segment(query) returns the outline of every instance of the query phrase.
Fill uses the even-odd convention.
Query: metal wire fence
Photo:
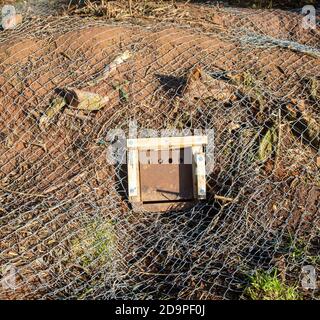
[[[162,4],[149,8],[134,7],[134,17],[109,19],[69,13],[64,16],[24,16],[24,22],[12,30],[0,31],[0,263],[2,270],[0,296],[4,298],[41,298],[106,299],[110,298],[161,299],[174,298],[189,299],[305,298],[319,299],[318,279],[309,288],[301,284],[308,276],[303,271],[307,265],[312,274],[319,274],[319,229],[319,174],[320,38],[319,27],[304,29],[301,14],[278,10],[254,10],[195,5]],[[115,143],[107,133],[113,129],[122,129],[127,136],[130,121],[136,121],[139,128],[188,130],[214,129],[214,166],[207,178],[207,201],[197,203],[191,210],[165,213],[133,212],[128,201],[125,165],[108,163],[108,147]],[[108,103],[94,110],[79,109],[67,103],[58,106],[58,98],[66,99],[70,88],[108,97]],[[258,284],[268,276],[279,282],[282,292],[267,292]],[[110,65],[126,52],[128,56],[110,69]],[[190,84],[189,80],[196,67],[199,74]]]

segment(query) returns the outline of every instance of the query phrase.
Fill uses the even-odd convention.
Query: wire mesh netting
[[[194,5],[163,4],[148,8],[149,20],[145,10],[134,19],[122,19],[109,7],[110,19],[74,14],[44,17],[26,15],[23,23],[12,30],[0,31],[0,198],[0,263],[2,267],[2,284],[0,296],[4,298],[49,298],[104,299],[108,298],[151,299],[244,299],[254,297],[249,288],[258,275],[275,274],[284,291],[296,298],[316,299],[320,297],[317,287],[306,289],[300,285],[306,275],[302,271],[303,266],[311,266],[319,273],[320,224],[319,220],[320,142],[319,110],[320,102],[320,39],[319,26],[315,29],[304,29],[301,14],[279,10],[253,10]],[[189,130],[214,129],[214,167],[207,177],[207,200],[196,204],[191,210],[165,213],[133,212],[128,200],[126,170],[123,164],[110,164],[108,157],[109,146],[116,142],[107,135],[113,129],[122,129],[127,136],[130,121],[135,121],[139,128]],[[67,99],[69,88],[94,93],[109,99],[107,104],[94,110],[80,110],[70,104],[58,103]],[[198,70],[198,77],[189,82],[194,70]],[[114,69],[109,67],[115,60],[119,62]]]

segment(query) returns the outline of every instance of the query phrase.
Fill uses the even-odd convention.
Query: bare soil
[[[319,169],[316,162],[318,152],[307,139],[295,133],[288,115],[292,108],[299,110],[299,103],[303,101],[305,113],[319,123],[319,102],[312,98],[304,80],[320,75],[320,59],[279,47],[262,48],[244,45],[239,39],[251,33],[294,41],[320,49],[320,31],[302,29],[299,15],[279,10],[259,11],[211,8],[194,5],[176,5],[148,15],[111,20],[86,17],[50,17],[45,20],[28,19],[19,29],[7,32],[0,31],[0,193],[2,202],[0,210],[0,265],[9,262],[21,267],[20,282],[31,285],[30,289],[16,291],[14,296],[0,295],[6,298],[49,296],[50,289],[68,287],[57,295],[67,296],[73,291],[66,280],[57,280],[57,274],[75,279],[72,285],[87,278],[70,257],[70,244],[83,222],[82,211],[93,218],[97,214],[118,220],[130,212],[130,206],[124,198],[115,175],[117,169],[106,162],[107,131],[116,128],[128,129],[128,120],[136,118],[140,127],[159,129],[171,127],[214,128],[216,152],[215,170],[209,178],[208,204],[216,207],[223,217],[225,207],[214,199],[215,194],[239,197],[238,212],[246,206],[248,225],[257,223],[275,232],[280,228],[307,240],[319,225]],[[40,130],[38,122],[59,90],[74,87],[110,97],[110,105],[101,110],[88,113],[67,107],[58,114],[46,130]],[[248,146],[256,144],[255,133],[278,121],[278,107],[281,106],[281,137],[276,154],[262,164],[257,164],[245,151]],[[87,83],[126,49],[132,51],[132,57],[100,84],[88,87]],[[181,91],[195,65],[213,77],[208,83],[198,83],[183,95]],[[218,298],[211,292],[209,279],[196,294],[175,288],[181,297]],[[174,263],[171,269],[160,261],[158,266],[150,268],[145,260],[140,266],[146,272],[159,273],[165,265],[166,272],[174,274]],[[248,73],[253,77],[254,84],[248,88],[244,79]],[[119,85],[128,95],[128,102],[121,99]],[[122,238],[117,245],[125,252],[120,259],[127,260]],[[190,287],[196,283],[188,279]],[[118,235],[123,234],[119,226]]]

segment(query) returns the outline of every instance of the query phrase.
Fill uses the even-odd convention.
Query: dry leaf
[[[44,115],[40,118],[39,122],[39,126],[42,130],[46,128],[50,123],[53,118],[59,113],[61,109],[65,106],[66,102],[64,98],[59,96],[53,100],[50,106]]]
[[[258,158],[260,161],[264,161],[267,160],[272,153],[274,149],[274,146],[277,141],[277,137],[275,128],[273,127],[269,129],[268,129],[266,133],[262,139],[261,140],[259,146],[258,154]]]

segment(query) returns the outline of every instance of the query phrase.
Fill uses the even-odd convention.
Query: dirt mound
[[[286,247],[286,268],[298,268],[315,246],[309,246],[318,226],[319,170],[316,160],[319,154],[319,90],[320,59],[306,53],[281,44],[264,47],[244,41],[253,35],[290,40],[317,50],[319,43],[319,33],[302,31],[299,15],[280,11],[258,11],[211,8],[191,5],[182,7],[164,17],[166,23],[151,24],[148,19],[136,18],[112,24],[104,19],[69,17],[27,21],[18,29],[0,35],[0,149],[1,177],[0,194],[2,200],[0,230],[1,264],[10,264],[19,269],[18,285],[29,289],[16,292],[17,297],[141,297],[151,296],[193,298],[227,298],[241,295],[245,274],[254,269],[267,269],[277,264],[279,247]],[[208,201],[187,212],[176,214],[133,215],[126,199],[123,167],[108,164],[106,150],[114,142],[108,138],[109,130],[122,128],[127,134],[129,120],[135,120],[141,128],[162,129],[215,129],[215,169],[208,179]],[[89,112],[66,106],[53,117],[45,131],[39,127],[39,118],[47,113],[51,101],[68,88],[76,88],[109,97],[110,104],[100,110]],[[95,84],[94,79],[124,51],[130,51],[130,57],[105,79]],[[291,259],[292,244],[288,244],[289,233],[307,245],[300,263]],[[203,75],[185,90],[190,74],[197,66]],[[230,204],[215,200],[216,195],[233,199]],[[115,278],[119,285],[114,287]]]

